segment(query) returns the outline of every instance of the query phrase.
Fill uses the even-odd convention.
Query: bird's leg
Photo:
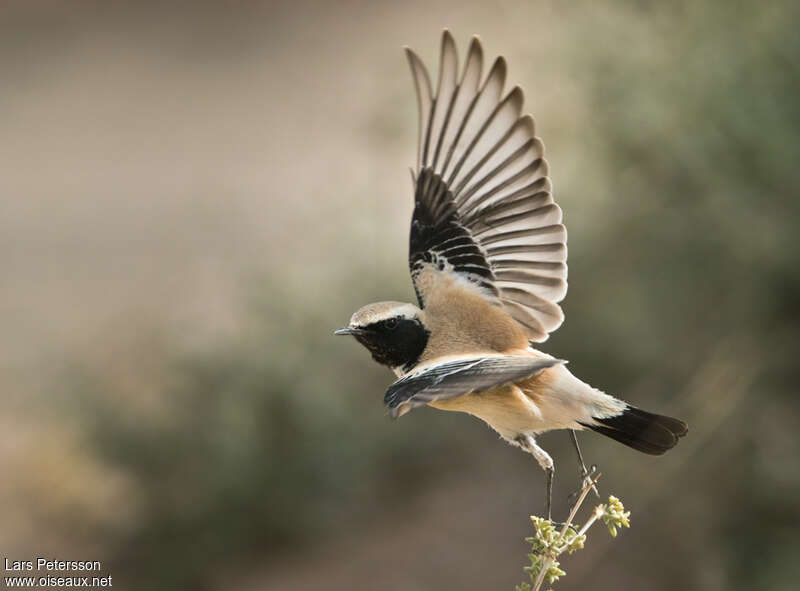
[[[581,483],[580,489],[570,495],[570,499],[577,498],[583,488],[592,483],[591,475],[596,471],[596,465],[591,466],[591,470],[587,470],[578,442],[576,432],[574,429],[570,429],[570,436],[579,459]],[[592,489],[599,499],[600,496],[596,486],[592,484]]]
[[[551,509],[552,501],[552,489],[554,472],[554,468],[552,466],[548,468],[545,468],[546,478],[546,512],[548,521],[552,521],[552,513]]]
[[[534,437],[527,435],[520,435],[515,440],[520,446],[524,450],[531,453],[545,472],[546,476],[546,511],[547,519],[551,521],[552,497],[552,490],[554,471],[554,464],[550,455],[543,449],[536,444]]]

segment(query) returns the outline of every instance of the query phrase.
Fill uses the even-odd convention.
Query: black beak
[[[348,328],[342,328],[334,331],[333,334],[336,335],[356,335],[363,334],[365,331],[361,329],[346,327]]]

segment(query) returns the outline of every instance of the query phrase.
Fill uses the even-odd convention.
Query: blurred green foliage
[[[641,516],[618,560],[598,562],[588,573],[570,571],[570,583],[612,588],[646,579],[648,589],[738,589],[794,589],[798,576],[795,524],[800,520],[800,439],[797,434],[800,339],[800,165],[800,6],[795,2],[620,2],[549,4],[548,22],[558,23],[559,66],[579,89],[583,100],[570,115],[577,142],[547,145],[559,200],[570,232],[570,291],[564,304],[567,321],[543,348],[571,362],[571,369],[586,381],[644,407],[685,418],[691,427],[687,439],[659,463],[619,453],[612,443],[592,439],[592,458],[602,458],[604,479]],[[469,474],[480,454],[509,466],[503,477],[539,500],[536,468],[521,458],[507,459],[501,443],[465,417],[420,410],[395,423],[385,417],[380,398],[391,377],[353,343],[330,335],[357,307],[371,300],[411,297],[403,264],[391,266],[347,229],[391,223],[363,204],[374,197],[334,182],[335,190],[349,193],[357,213],[336,219],[342,250],[314,250],[314,273],[305,273],[287,253],[332,230],[310,228],[287,246],[282,235],[254,278],[243,280],[242,324],[235,333],[204,347],[191,347],[165,329],[142,341],[111,334],[108,363],[64,356],[36,402],[81,432],[81,452],[130,482],[133,519],[126,526],[75,532],[75,541],[100,540],[114,576],[140,589],[217,589],[218,564],[274,563],[334,541],[384,515],[398,513],[451,474]],[[534,18],[537,4],[511,3],[496,18]],[[391,112],[380,136],[392,151],[397,120],[408,112]],[[529,63],[511,63],[512,71],[536,79],[537,55]],[[569,453],[557,437],[544,436],[558,460]],[[546,135],[548,112],[536,112],[540,133]],[[557,486],[573,487],[567,468]],[[392,106],[413,101],[409,88]],[[581,173],[562,179],[557,171],[567,168]],[[298,198],[286,207],[313,208]],[[492,39],[491,52],[502,51],[501,39]],[[391,78],[404,74],[400,57]]]
[[[299,305],[298,294],[280,294],[281,285],[255,280],[251,289],[255,296],[247,305],[251,327],[241,339],[202,351],[181,351],[168,341],[151,343],[150,355],[164,363],[159,394],[166,405],[154,416],[121,413],[119,404],[107,395],[105,375],[76,365],[68,368],[69,402],[60,409],[82,425],[100,462],[117,467],[132,477],[141,496],[137,526],[112,542],[117,551],[110,560],[121,577],[149,589],[212,589],[217,565],[265,553],[280,557],[313,537],[375,516],[393,501],[422,491],[430,479],[448,469],[445,459],[461,442],[462,437],[427,421],[405,424],[402,437],[386,437],[387,419],[380,403],[386,380],[382,371],[370,371],[367,355],[350,355],[356,346],[332,335],[333,324],[308,302],[307,314],[286,315],[285,303],[291,299]],[[373,395],[366,399],[363,393],[371,388]]]

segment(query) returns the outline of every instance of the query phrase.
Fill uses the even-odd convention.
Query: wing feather
[[[473,107],[475,99],[478,94],[483,65],[483,54],[481,45],[477,38],[473,37],[470,44],[464,69],[457,92],[454,96],[450,117],[450,123],[442,136],[443,146],[447,148],[446,154],[441,165],[434,168],[442,177],[449,166],[463,130],[463,123],[468,119],[468,115]]]
[[[455,162],[453,168],[449,171],[448,186],[455,186],[459,179],[458,175],[470,155],[486,129],[491,122],[497,110],[497,105],[504,85],[506,72],[506,64],[504,58],[500,57],[495,60],[484,84],[474,98],[465,115],[453,144],[454,157],[458,151],[461,156]],[[443,169],[443,178],[448,175],[448,171]]]
[[[522,115],[524,92],[517,86],[503,96],[508,68],[503,57],[495,59],[485,79],[481,83],[484,53],[477,36],[471,40],[460,78],[458,56],[452,35],[446,30],[441,39],[441,58],[435,96],[426,67],[413,51],[406,49],[420,108],[417,168],[415,172],[415,206],[411,230],[409,262],[420,304],[424,307],[427,293],[417,279],[427,265],[442,272],[458,274],[478,286],[490,301],[501,305],[526,331],[531,340],[542,341],[564,321],[559,302],[567,295],[567,235],[560,207],[553,201],[543,143],[535,134],[535,125],[531,115]]]
[[[547,368],[565,362],[549,357],[498,355],[458,358],[432,364],[418,369],[394,382],[385,393],[384,401],[395,418],[402,412],[433,401],[452,398],[474,392],[479,392],[524,379]]]
[[[446,31],[442,36],[441,61],[437,91],[437,100],[435,104],[435,113],[432,118],[430,134],[432,138],[436,138],[435,148],[431,162],[435,170],[443,143],[446,137],[452,111],[460,90],[457,85],[458,59],[455,43],[450,33]]]
[[[428,121],[432,103],[432,92],[430,78],[426,68],[420,59],[410,48],[406,47],[405,49],[407,57],[412,73],[417,97],[419,118],[418,121],[418,135],[419,141],[418,145],[417,172],[421,169],[423,160],[424,142],[427,137]]]

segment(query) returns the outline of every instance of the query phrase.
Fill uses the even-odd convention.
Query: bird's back
[[[503,308],[486,299],[475,286],[452,275],[430,267],[422,272],[426,274],[425,280],[437,286],[431,290],[425,309],[425,326],[430,332],[428,344],[420,360],[420,364],[428,363],[444,357],[468,354],[513,352],[528,349],[529,342],[525,333],[520,326]]]

